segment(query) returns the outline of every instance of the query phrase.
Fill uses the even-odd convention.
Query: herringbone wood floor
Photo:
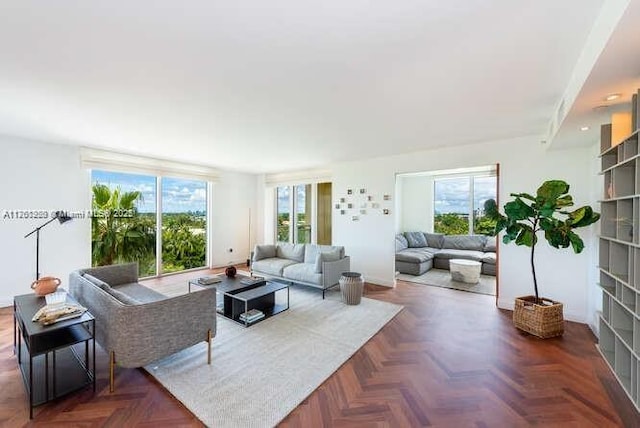
[[[600,427],[613,426],[640,427],[640,418],[594,348],[594,337],[586,326],[569,322],[563,338],[540,340],[520,333],[511,325],[510,312],[496,309],[493,297],[400,282],[395,289],[367,286],[366,296],[405,305],[405,309],[398,315],[287,417],[282,423],[283,427],[350,426],[372,426],[513,427],[533,425],[550,426]],[[107,357],[101,350],[98,354],[98,385],[95,395],[90,388],[36,409],[34,421],[29,422],[26,395],[12,350],[13,322],[10,308],[0,309],[0,426],[200,426],[199,421],[150,376],[142,370],[117,370],[115,394],[108,393]],[[151,285],[161,288],[186,287],[185,278],[202,275],[190,273],[152,281]]]

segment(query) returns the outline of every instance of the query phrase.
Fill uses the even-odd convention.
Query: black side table
[[[62,321],[45,326],[31,320],[38,310],[46,304],[44,297],[39,297],[33,294],[14,296],[14,349],[27,391],[29,395],[30,417],[32,419],[34,407],[84,387],[92,382],[95,393],[95,319],[88,311],[79,317]],[[68,293],[67,302],[77,303]],[[79,355],[84,347],[84,356]]]

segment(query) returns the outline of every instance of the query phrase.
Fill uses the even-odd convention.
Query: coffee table
[[[461,282],[474,284],[480,282],[481,264],[480,262],[464,259],[450,259],[449,266],[452,280]]]
[[[289,284],[285,283],[267,281],[262,279],[258,282],[251,284],[243,284],[242,280],[250,278],[246,276],[237,275],[233,278],[223,277],[222,281],[208,285],[200,284],[197,278],[189,281],[189,292],[192,286],[205,287],[215,287],[217,292],[216,299],[216,311],[223,316],[246,327],[250,326],[281,312],[289,309]],[[265,315],[265,317],[250,323],[240,319],[240,315],[252,309],[256,309],[262,311]],[[276,300],[276,293],[286,291],[286,303],[278,303]]]

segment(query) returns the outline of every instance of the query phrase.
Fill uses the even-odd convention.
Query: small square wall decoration
[[[388,215],[390,214],[390,210],[388,209],[383,209],[383,213],[384,215]]]
[[[335,209],[340,209],[340,204],[335,204]]]
[[[361,194],[365,194],[366,193],[366,189],[362,188],[359,190],[360,195]]]
[[[347,193],[348,195],[352,195],[353,194],[353,190],[351,189],[347,189]]]
[[[386,194],[383,196],[383,200],[387,201],[391,200],[391,196],[389,194]]]
[[[357,216],[352,216],[352,221],[358,221],[359,219],[359,217]]]

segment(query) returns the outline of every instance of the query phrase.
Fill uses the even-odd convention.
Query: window
[[[162,273],[174,272],[206,266],[206,226],[207,204],[207,182],[174,178],[162,178]]]
[[[203,181],[95,170],[91,174],[93,198],[92,241],[92,266],[138,261],[140,277],[145,277],[207,266],[207,183]],[[157,207],[161,208],[158,214]]]
[[[277,192],[276,205],[277,221],[276,238],[277,242],[290,242],[290,207],[291,203],[290,192],[290,188],[288,187],[278,187]]]
[[[446,234],[471,234],[484,234],[488,235],[496,224],[484,216],[484,202],[488,199],[496,199],[497,191],[497,179],[495,175],[488,175],[483,175],[458,176],[437,178],[434,181],[434,232]]]
[[[316,184],[300,184],[292,186],[282,186],[276,188],[276,241],[281,242],[330,244],[331,236],[331,183],[320,183]]]
[[[492,230],[494,230],[496,222],[486,217],[484,211],[484,203],[490,199],[497,199],[497,176],[486,176],[482,177],[473,177],[473,195],[474,199],[473,216],[473,228],[474,234],[479,234],[490,235]]]
[[[460,177],[456,178],[444,178],[434,180],[434,232],[446,234],[469,234],[469,215],[470,207],[469,203],[470,183],[469,177]]]
[[[311,207],[312,196],[311,195],[311,184],[299,185],[295,186],[295,193],[296,197],[294,203],[296,224],[294,240],[295,243],[311,243],[312,239],[311,234],[312,230]]]

